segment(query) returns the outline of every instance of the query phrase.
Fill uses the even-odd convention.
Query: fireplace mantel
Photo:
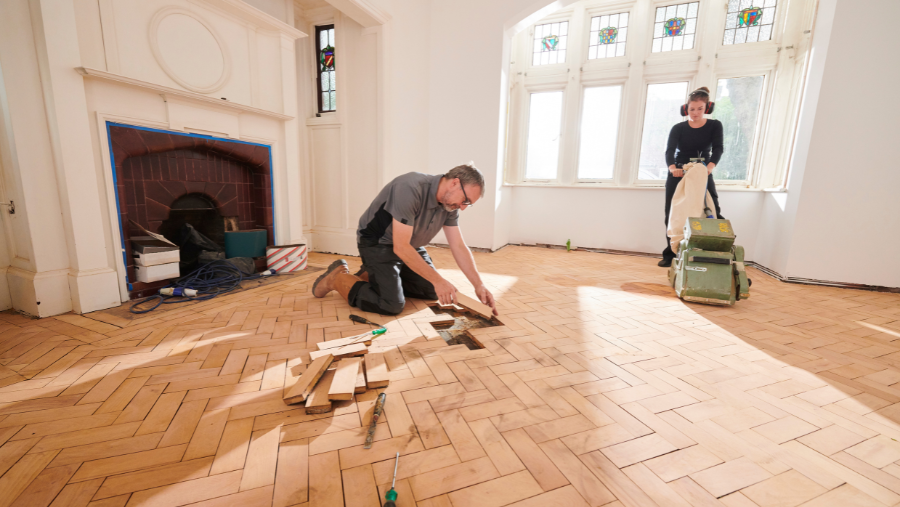
[[[241,104],[182,89],[173,88],[113,73],[85,67],[75,67],[78,73],[86,77],[100,79],[134,86],[159,92],[164,98],[168,95],[196,101],[206,104],[235,110],[241,113],[251,113],[270,117],[285,121],[294,119],[296,117]]]

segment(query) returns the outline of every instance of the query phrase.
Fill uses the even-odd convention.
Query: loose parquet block
[[[285,402],[291,404],[303,402],[315,388],[316,384],[331,364],[334,359],[332,355],[326,355],[313,361],[293,386],[288,389],[284,396]]]
[[[332,411],[332,402],[329,398],[329,393],[335,374],[335,369],[329,369],[323,374],[321,379],[306,399],[304,406],[307,414],[320,414]]]
[[[387,366],[385,362],[384,354],[380,353],[369,353],[364,356],[367,388],[372,389],[385,387],[390,383],[388,373]]]
[[[488,306],[475,299],[458,292],[456,295],[457,302],[465,308],[488,320],[493,319],[493,310]]]
[[[348,400],[352,399],[356,389],[357,376],[361,366],[362,360],[358,358],[347,358],[337,362],[337,366],[330,386],[328,392],[328,399],[333,400]]]

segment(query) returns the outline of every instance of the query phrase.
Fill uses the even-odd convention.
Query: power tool
[[[692,217],[685,220],[684,237],[679,244],[677,255],[669,270],[669,282],[674,288],[677,296],[686,301],[717,305],[734,305],[737,300],[750,298],[749,289],[751,282],[747,277],[744,264],[744,248],[734,244],[735,236],[730,220]]]

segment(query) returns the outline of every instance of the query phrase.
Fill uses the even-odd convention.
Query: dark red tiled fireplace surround
[[[201,195],[215,206],[220,216],[235,218],[240,230],[267,229],[269,244],[274,244],[272,191],[269,150],[265,146],[114,125],[110,125],[109,132],[115,168],[120,220],[122,228],[130,296],[134,299],[154,294],[167,282],[144,283],[136,282],[130,237],[143,235],[140,230],[129,224],[130,219],[157,234],[176,200],[187,195]]]

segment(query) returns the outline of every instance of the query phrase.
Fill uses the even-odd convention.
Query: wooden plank
[[[317,343],[316,346],[319,351],[344,347],[355,344],[362,344],[366,346],[371,345],[373,337],[370,332],[367,336],[362,336],[336,339]]]
[[[337,450],[326,453],[320,454],[309,457],[309,505],[319,507],[344,507],[340,462]]]
[[[377,488],[374,479],[371,465],[367,464],[355,468],[347,469],[342,471],[344,493],[346,505],[357,507],[380,507],[381,504]]]
[[[26,488],[45,468],[55,457],[59,451],[49,451],[44,453],[30,454],[25,456],[21,459],[4,475],[0,479],[0,507],[9,507],[13,502]]]
[[[190,441],[183,460],[187,461],[193,459],[215,455],[229,416],[230,408],[226,408],[203,413]]]
[[[212,456],[201,459],[181,462],[152,469],[124,474],[101,479],[102,485],[93,497],[95,500],[114,497],[140,491],[208,476],[213,460]]]
[[[252,436],[241,481],[240,490],[245,491],[275,484],[276,467],[281,426],[266,430],[255,432]]]
[[[358,371],[354,390],[355,394],[360,394],[365,393],[367,389],[365,373],[365,366],[363,362],[361,362]]]
[[[149,507],[167,507],[178,506],[233,494],[238,492],[241,478],[241,471],[236,471],[178,483],[137,492],[132,495],[129,504],[134,506]]]
[[[288,391],[284,397],[285,402],[289,404],[295,404],[305,401],[310,394],[314,389],[317,383],[334,360],[333,355],[326,355],[313,361],[292,387]]]
[[[181,461],[187,445],[180,445],[108,458],[91,461],[83,464],[70,482],[75,482],[118,474],[171,463]]]
[[[309,498],[309,472],[308,439],[301,439],[296,441],[286,442],[281,444],[278,451],[273,507],[286,507],[307,502]]]
[[[359,358],[347,358],[338,362],[332,382],[328,392],[328,398],[331,400],[352,400],[356,386],[356,378],[358,374],[362,360]]]
[[[252,430],[253,422],[253,418],[246,418],[227,422],[215,456],[215,457],[210,473],[214,475],[243,468]]]
[[[332,410],[332,405],[331,401],[328,397],[328,393],[330,389],[334,376],[335,369],[329,369],[324,374],[321,379],[307,398],[305,404],[306,414],[316,414],[327,413]]]
[[[467,309],[475,313],[488,320],[490,320],[494,317],[492,309],[488,306],[475,299],[469,297],[457,291],[456,295],[457,303]]]
[[[383,353],[371,353],[364,356],[365,364],[366,384],[369,389],[381,388],[389,385],[390,381],[387,367]]]
[[[333,356],[335,360],[364,355],[368,353],[368,347],[361,343],[338,348],[311,352],[309,357],[313,360],[326,356]]]

